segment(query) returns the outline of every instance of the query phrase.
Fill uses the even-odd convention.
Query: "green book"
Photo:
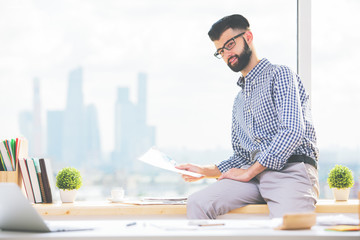
[[[5,165],[2,157],[1,152],[0,153],[0,171],[6,171]]]
[[[16,161],[17,163],[16,154],[16,141],[13,139],[11,139],[11,144],[10,142],[12,155],[13,156],[14,166],[14,170],[16,170]]]

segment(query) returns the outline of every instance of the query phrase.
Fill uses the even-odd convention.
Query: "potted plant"
[[[344,201],[348,200],[350,191],[350,189],[354,184],[353,174],[351,170],[348,167],[340,165],[336,165],[333,169],[330,170],[327,181],[330,188],[332,188],[333,193],[336,201]]]
[[[73,203],[76,197],[77,191],[81,186],[82,184],[82,178],[80,172],[76,169],[72,167],[66,167],[59,171],[59,172],[56,177],[56,185],[60,190],[60,197],[62,202],[65,203]]]

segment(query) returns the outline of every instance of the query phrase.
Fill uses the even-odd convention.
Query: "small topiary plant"
[[[334,168],[330,170],[327,181],[330,188],[339,188],[337,189],[351,188],[354,184],[353,174],[352,172],[348,167],[340,165],[335,165],[335,167]]]
[[[80,172],[76,169],[72,167],[66,167],[59,171],[59,172],[56,177],[56,186],[60,189],[65,189],[69,190],[78,189],[81,187],[82,183],[82,178]]]

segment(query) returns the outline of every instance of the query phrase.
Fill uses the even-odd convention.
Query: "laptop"
[[[35,209],[24,195],[18,186],[14,183],[0,183],[0,229],[4,230],[17,231],[40,232],[50,232],[73,231],[86,230],[90,230],[93,228],[88,228],[69,226],[60,226],[56,225],[55,226],[56,222],[45,222],[38,212]]]

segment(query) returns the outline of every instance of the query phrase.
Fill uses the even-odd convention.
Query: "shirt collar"
[[[250,82],[251,82],[255,79],[256,79],[259,74],[261,74],[261,72],[271,63],[265,58],[263,58],[245,77],[242,76],[238,79],[237,84],[239,86],[243,89],[245,85],[245,79]]]

